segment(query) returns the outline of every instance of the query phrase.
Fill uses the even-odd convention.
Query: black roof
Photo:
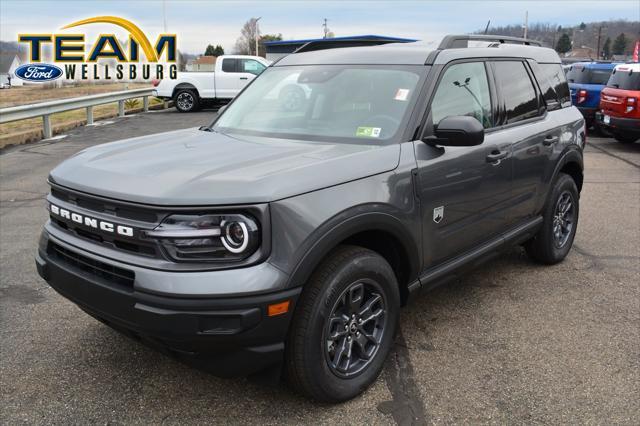
[[[447,36],[438,47],[420,42],[410,43],[394,43],[377,46],[355,47],[349,47],[298,53],[289,55],[276,62],[274,66],[322,64],[360,64],[409,65],[442,64],[458,59],[470,58],[499,57],[529,58],[541,63],[560,63],[560,58],[553,49],[535,46],[528,40],[495,36]],[[466,39],[469,43],[476,42],[485,43],[479,47],[468,47],[461,44],[461,40]]]

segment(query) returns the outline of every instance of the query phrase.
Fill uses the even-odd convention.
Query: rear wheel
[[[191,89],[179,89],[175,94],[173,99],[177,110],[180,112],[189,112],[196,111],[199,107],[199,97],[196,91]]]
[[[543,224],[537,235],[525,244],[526,250],[530,257],[541,263],[548,264],[554,264],[563,260],[570,250],[575,236],[579,213],[579,194],[575,182],[569,175],[562,173],[558,177],[543,212]]]
[[[638,138],[638,135],[626,134],[615,132],[613,135],[616,140],[621,143],[631,143],[635,142]]]
[[[384,258],[369,249],[352,246],[340,246],[318,268],[308,283],[298,303],[287,345],[286,375],[291,385],[303,394],[320,401],[337,402],[348,400],[363,392],[378,377],[392,345],[399,317],[400,295],[394,272]]]

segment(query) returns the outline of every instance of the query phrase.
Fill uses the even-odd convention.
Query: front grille
[[[85,273],[111,283],[120,285],[132,289],[135,278],[135,273],[129,270],[113,266],[90,258],[49,241],[47,252],[53,258],[77,271]]]
[[[96,217],[105,217],[109,222],[120,223],[128,223],[124,221],[119,222],[119,218],[135,222],[135,227],[143,229],[152,229],[159,224],[166,213],[115,201],[82,194],[53,186],[51,192],[51,202],[55,204],[59,199],[67,205],[60,204],[73,211],[75,206],[80,207],[77,212],[86,211],[90,217],[93,212],[97,213]],[[83,225],[70,221],[66,222],[50,213],[51,222],[58,227],[78,237],[116,250],[147,257],[162,258],[162,252],[156,242],[140,238],[127,238],[119,235],[101,232]]]

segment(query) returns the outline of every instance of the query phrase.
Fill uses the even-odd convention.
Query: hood
[[[187,129],[104,144],[81,151],[55,168],[49,177],[57,184],[91,194],[127,201],[157,205],[212,205],[262,203],[285,198],[391,170],[398,166],[400,144],[381,146],[361,144],[339,144],[253,137],[238,138],[218,133]]]

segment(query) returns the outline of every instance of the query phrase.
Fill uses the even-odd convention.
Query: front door
[[[418,171],[418,185],[423,223],[423,238],[424,266],[428,268],[464,252],[500,234],[504,229],[506,219],[505,206],[509,201],[511,192],[512,172],[511,144],[496,137],[493,128],[495,124],[494,110],[495,100],[491,93],[486,64],[481,61],[455,63],[444,69],[431,103],[427,122],[434,124],[426,128],[437,128],[437,124],[445,117],[465,115],[476,117],[486,129],[484,144],[472,147],[445,147],[431,146],[419,141],[414,142]]]

